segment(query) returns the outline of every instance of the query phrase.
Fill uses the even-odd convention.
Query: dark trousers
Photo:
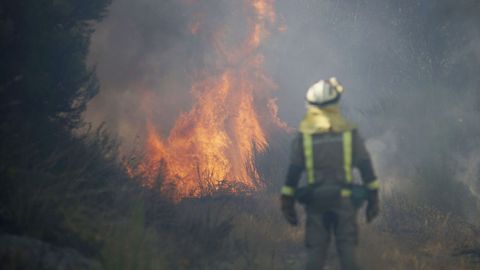
[[[334,235],[338,254],[342,270],[358,270],[362,269],[358,266],[356,256],[356,248],[358,240],[358,232],[356,216],[356,210],[349,199],[342,199],[338,206],[328,211],[320,211],[316,210],[311,207],[307,207],[307,213],[306,232],[305,234],[308,257],[306,270],[319,270],[323,269],[326,262],[328,250],[331,241],[332,235]]]

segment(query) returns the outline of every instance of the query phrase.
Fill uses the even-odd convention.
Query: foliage
[[[0,57],[2,61],[0,65],[0,84],[1,116],[2,124],[6,121],[15,121],[23,126],[42,127],[49,122],[54,122],[66,127],[76,127],[80,122],[80,114],[91,97],[96,94],[98,88],[93,71],[86,68],[85,61],[89,45],[89,37],[93,30],[93,22],[102,18],[109,0],[91,0],[87,1],[59,0],[32,0],[30,1],[3,1],[0,5],[0,34],[2,38],[0,42]]]

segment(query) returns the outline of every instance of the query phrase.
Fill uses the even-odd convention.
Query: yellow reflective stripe
[[[295,189],[289,186],[283,186],[281,190],[281,194],[284,195],[289,196],[293,196],[295,193]]]
[[[313,184],[315,182],[314,173],[314,168],[313,149],[312,136],[309,134],[303,133],[303,144],[305,160],[306,171],[307,173],[307,179],[309,184]]]
[[[375,180],[367,184],[367,188],[371,190],[378,190],[380,188],[380,184],[379,180]]]
[[[352,193],[353,192],[349,189],[341,189],[341,197],[350,197]]]
[[[343,133],[343,143],[344,163],[344,167],[345,175],[347,183],[351,183],[352,181],[352,131],[348,131]]]

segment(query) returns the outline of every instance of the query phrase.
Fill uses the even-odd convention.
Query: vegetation
[[[112,176],[104,177],[106,171],[110,171],[116,166],[114,162],[114,142],[106,138],[102,128],[77,137],[72,135],[73,129],[82,127],[80,116],[88,101],[99,91],[93,72],[86,69],[85,60],[89,43],[89,36],[92,31],[92,22],[101,18],[109,1],[45,1],[5,1],[0,4],[0,56],[2,60],[0,66],[0,129],[2,134],[0,160],[0,226],[3,230],[14,233],[26,233],[36,237],[59,243],[78,242],[74,234],[64,233],[65,228],[62,224],[66,220],[62,213],[70,210],[62,207],[76,207],[75,201],[91,201],[90,196],[102,197],[102,194],[90,194],[94,186],[106,189]],[[83,186],[79,193],[67,191],[79,190]]]

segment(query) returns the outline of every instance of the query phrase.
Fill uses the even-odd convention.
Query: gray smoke
[[[181,111],[188,109],[191,98],[189,94],[190,86],[189,82],[191,76],[189,63],[193,62],[189,56],[199,48],[194,47],[187,33],[188,27],[189,14],[182,9],[182,4],[172,1],[140,0],[142,1],[118,0],[113,3],[105,20],[98,25],[92,39],[89,61],[96,69],[101,85],[101,92],[89,105],[86,115],[86,119],[95,123],[104,122],[127,143],[132,141],[145,127],[146,114],[152,113],[156,119],[168,128]],[[152,112],[145,111],[142,105],[143,99],[154,99],[160,102],[154,106],[156,110]],[[155,97],[147,96],[153,91]]]
[[[470,218],[474,216],[472,207],[479,193],[478,180],[480,129],[478,122],[480,99],[480,2],[473,0],[447,1],[408,0],[404,1],[364,0],[349,1],[317,0],[282,1],[276,0],[278,21],[286,26],[286,32],[275,32],[263,48],[268,72],[279,87],[275,94],[278,99],[280,117],[295,128],[304,113],[304,93],[309,86],[320,79],[335,76],[344,84],[346,91],[342,104],[347,115],[359,124],[362,134],[369,139],[368,146],[374,157],[380,179],[391,189],[408,186],[408,191],[437,207]],[[145,113],[153,113],[166,133],[180,112],[189,110],[191,103],[190,86],[193,73],[209,60],[209,43],[190,34],[187,26],[197,14],[203,14],[204,27],[214,28],[238,15],[238,5],[219,0],[202,3],[195,1],[115,0],[106,19],[98,26],[91,45],[90,63],[96,66],[102,87],[101,94],[92,101],[86,114],[86,120],[97,123],[104,121],[126,141],[132,140],[144,127]],[[155,94],[161,101],[154,112],[146,112],[140,108],[141,92],[146,89],[154,89]],[[231,24],[241,30],[243,26]]]
[[[280,87],[278,94],[280,116],[292,125],[297,125],[303,114],[304,93],[309,86],[319,79],[337,76],[347,89],[342,103],[345,113],[359,124],[361,133],[369,139],[368,146],[373,155],[378,174],[388,192],[403,191],[410,194],[417,201],[477,221],[479,181],[478,172],[478,149],[480,129],[478,122],[480,99],[480,81],[477,74],[480,67],[480,3],[476,1],[375,1],[279,1],[277,5],[288,29],[285,33],[276,35],[268,54],[272,64],[270,69]]]

